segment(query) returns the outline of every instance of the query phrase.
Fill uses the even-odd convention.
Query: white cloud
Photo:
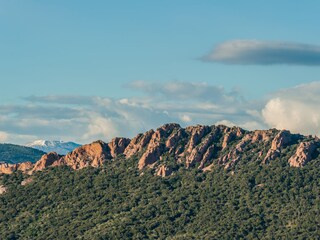
[[[139,132],[143,132],[152,128],[156,128],[165,123],[176,122],[183,126],[197,124],[206,124],[210,125],[222,120],[233,122],[238,125],[261,120],[252,113],[256,111],[256,106],[252,106],[242,98],[239,92],[232,91],[228,92],[222,88],[205,83],[175,82],[166,82],[162,84],[149,83],[140,81],[132,83],[133,89],[143,91],[144,96],[117,99],[98,97],[64,96],[35,96],[24,98],[25,103],[17,105],[0,105],[0,128],[11,134],[8,140],[17,143],[25,143],[34,139],[63,140],[71,140],[85,143],[100,139],[107,141],[116,136],[133,137]]]
[[[235,90],[228,92],[221,86],[210,85],[205,82],[189,82],[175,81],[159,83],[154,82],[140,81],[135,81],[130,83],[127,87],[132,89],[141,91],[150,95],[164,97],[169,100],[183,100],[187,101],[202,100],[212,101],[216,103],[223,102],[233,102],[240,101],[240,97],[239,93]]]
[[[183,114],[180,118],[183,122],[188,123],[189,123],[193,120],[192,119],[189,115]]]
[[[76,141],[80,143],[87,143],[99,139],[108,141],[117,136],[134,137],[137,133],[142,132],[169,122],[177,122],[183,126],[199,124],[223,124],[231,126],[235,125],[251,130],[272,127],[289,130],[306,134],[320,134],[320,99],[320,81],[283,90],[275,94],[266,102],[246,101],[238,91],[228,91],[220,87],[204,83],[177,82],[151,83],[140,81],[129,85],[135,85],[133,89],[142,91],[143,95],[139,97],[132,97],[115,99],[99,97],[65,96],[47,96],[26,98],[24,103],[13,105],[0,105],[0,129],[4,132],[0,132],[0,141],[4,141],[23,144],[37,139]]]
[[[283,90],[275,94],[275,96],[268,101],[262,112],[263,117],[268,126],[280,129],[288,129],[294,132],[305,134],[320,134],[320,82],[312,82],[312,83],[300,85],[289,89]]]
[[[277,64],[300,65],[316,66],[320,65],[320,46],[300,43],[281,42],[271,41],[245,40],[230,40],[222,43],[218,45],[206,56],[201,59],[208,61],[219,62],[227,64],[242,64],[246,65],[249,64],[266,65]]]
[[[106,118],[99,115],[95,113],[90,114],[90,119],[88,122],[87,130],[85,130],[82,139],[86,140],[89,139],[93,138],[98,139],[103,139],[107,137],[108,136],[120,136],[119,129],[119,125],[118,127],[115,121],[114,121],[110,118]]]
[[[81,143],[85,143],[100,139],[108,141],[117,136],[132,137],[139,133],[169,122],[176,122],[184,126],[198,124],[223,124],[231,126],[236,125],[251,130],[272,127],[280,129],[287,129],[305,134],[320,134],[320,82],[315,82],[298,86],[283,90],[275,94],[266,102],[246,101],[239,92],[228,92],[222,88],[203,83],[185,83],[187,87],[183,87],[183,82],[169,82],[161,84],[149,83],[140,81],[138,87],[145,95],[138,97],[133,97],[116,99],[99,97],[86,97],[76,96],[79,102],[68,96],[49,96],[26,98],[25,104],[15,105],[0,105],[0,128],[5,132],[0,135],[0,141],[9,141],[15,143],[25,143],[39,138],[77,141]],[[216,91],[214,96],[209,95],[212,91]],[[169,87],[167,86],[182,86],[180,87]],[[198,89],[192,93],[193,88]]]

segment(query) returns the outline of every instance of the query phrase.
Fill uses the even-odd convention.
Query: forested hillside
[[[0,162],[4,162],[13,164],[18,163],[30,161],[31,162],[35,162],[40,159],[43,154],[45,154],[45,153],[39,150],[33,149],[33,148],[16,145],[10,144],[0,144]]]
[[[173,159],[171,166],[175,171],[173,175],[162,178],[155,175],[155,169],[145,169],[140,172],[137,168],[138,156],[127,159],[120,155],[116,159],[108,161],[100,168],[86,168],[76,171],[64,166],[46,169],[35,173],[30,177],[19,172],[1,176],[2,184],[8,187],[6,194],[0,195],[0,239],[7,239],[205,239],[320,239],[320,162],[318,158],[301,168],[288,167],[287,159],[279,159],[267,164],[261,164],[257,161],[241,162],[232,170],[227,170],[218,165],[212,168],[212,172],[204,172],[195,168],[187,169]],[[21,186],[23,179],[29,179],[28,184]]]

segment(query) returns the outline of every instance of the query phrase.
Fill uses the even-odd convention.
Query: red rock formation
[[[55,152],[50,152],[50,153],[43,155],[40,160],[39,160],[35,163],[33,168],[32,171],[40,171],[48,167],[53,165],[54,163],[60,159],[60,156]]]
[[[163,130],[158,129],[156,132],[154,132],[148,145],[147,149],[144,153],[140,159],[138,163],[138,169],[140,170],[149,165],[155,164],[154,163],[158,160],[159,160],[163,152],[164,148],[163,144],[160,143]]]
[[[252,141],[250,142],[254,143],[258,141],[261,142],[266,142],[270,141],[270,140],[272,137],[274,133],[273,134],[274,130],[272,129],[268,130],[255,130],[253,133],[252,138],[251,136]]]
[[[139,157],[138,164],[138,169],[142,170],[147,167],[155,168],[157,166],[156,174],[163,176],[167,174],[169,170],[166,167],[167,160],[179,163],[184,163],[187,168],[197,165],[200,170],[209,171],[213,165],[222,165],[226,169],[232,169],[244,156],[249,157],[253,161],[262,158],[264,151],[267,146],[271,146],[263,162],[271,161],[280,155],[282,150],[297,140],[296,136],[287,131],[278,131],[274,129],[268,130],[257,130],[252,132],[246,131],[238,127],[214,126],[204,126],[200,125],[187,127],[186,129],[182,128],[177,124],[166,124],[155,130],[150,130],[144,134],[140,134],[131,140],[124,138],[115,138],[109,143],[98,141],[80,147],[63,157],[60,156],[55,153],[49,153],[45,155],[37,162],[33,166],[31,163],[13,164],[0,164],[0,173],[5,173],[9,174],[19,170],[26,173],[30,173],[50,167],[65,165],[75,169],[81,169],[88,166],[97,167],[101,166],[106,160],[115,158],[122,153],[127,159],[133,156]],[[301,143],[295,155],[290,158],[289,164],[296,167],[302,166],[312,158],[312,154],[315,148],[310,142],[318,140],[298,135],[308,143]]]
[[[198,125],[194,127],[193,126],[189,127],[186,128],[186,131],[190,133],[190,136],[189,141],[187,144],[186,151],[187,153],[191,153],[194,148],[198,145],[203,137],[210,131],[210,127],[208,126]]]
[[[199,166],[198,169],[203,169],[206,163],[210,161],[210,158],[211,160],[214,154],[215,146],[213,145],[211,146],[209,146],[203,156]]]
[[[161,140],[165,140],[174,130],[177,130],[181,128],[180,125],[176,124],[165,124],[156,130],[152,135],[149,143],[146,150],[143,154],[138,163],[138,169],[140,170],[147,166],[153,165],[156,161],[160,160],[163,153],[170,150],[166,148],[166,144]]]
[[[168,167],[164,165],[160,165],[157,170],[156,173],[157,176],[166,177],[172,174],[172,170]]]
[[[312,159],[312,155],[316,149],[319,143],[317,142],[301,142],[298,147],[295,154],[288,160],[290,166],[295,167],[301,167],[303,166]]]
[[[166,134],[170,133],[176,129],[180,129],[181,127],[179,124],[175,123],[167,123],[169,124],[165,124],[159,128],[159,129],[163,130]]]
[[[151,165],[155,163],[156,161],[160,160],[162,153],[161,148],[160,150],[159,145],[153,145],[155,146],[150,146],[142,156],[139,161],[138,164],[138,169],[140,170],[149,165]]]
[[[151,138],[154,133],[154,130],[150,130],[144,134],[140,134],[131,140],[130,144],[127,146],[124,152],[124,153],[126,156],[126,158],[129,158],[135,154],[139,152],[145,147],[146,147],[148,143],[149,143]]]
[[[238,127],[234,127],[232,128],[226,128],[224,132],[225,133],[222,144],[222,150],[226,148],[228,144],[236,138],[243,136],[244,132],[244,130]]]
[[[21,185],[24,186],[29,184],[33,182],[33,178],[30,177],[26,179],[21,182]]]
[[[87,144],[75,149],[75,150],[63,157],[59,160],[57,165],[62,165],[64,164],[74,169],[81,169],[88,166],[97,167],[102,166],[105,160],[107,159],[111,159],[112,158],[108,144],[104,143],[104,142],[99,140],[90,144]]]
[[[17,170],[17,164],[16,164],[0,163],[0,173],[5,174],[10,174]]]
[[[177,146],[179,142],[183,137],[184,139],[185,135],[184,129],[179,128],[171,134],[168,138],[166,142],[166,148],[169,149],[169,153],[173,153],[175,150],[175,154],[180,154],[183,150],[184,148],[182,146],[179,148],[177,148]]]
[[[26,172],[31,169],[33,168],[33,164],[30,162],[25,162],[18,164],[18,168],[16,169],[19,171]]]
[[[271,146],[271,147],[268,151],[263,161],[263,163],[267,163],[275,159],[280,156],[281,150],[284,147],[292,141],[292,136],[290,132],[286,130],[283,130],[279,132],[272,141]]]
[[[6,191],[7,193],[7,188],[5,186],[1,185],[0,186],[0,195],[5,193]]]
[[[211,164],[206,167],[202,168],[202,171],[205,172],[211,172],[213,167],[214,167],[214,164]]]
[[[117,155],[122,154],[123,154],[126,148],[129,144],[130,143],[130,139],[126,138],[114,138],[108,145],[110,149],[110,151],[112,158],[115,158]]]
[[[33,166],[31,162],[22,162],[24,163],[12,164],[4,163],[0,163],[0,174],[11,174],[16,171],[19,171],[26,172],[32,168]]]
[[[186,165],[188,169],[190,165],[196,162],[201,162],[203,159],[203,157],[206,152],[212,143],[212,142],[215,137],[215,131],[214,131],[210,133],[205,137],[204,137],[200,144],[199,144],[192,149],[190,153],[186,158]],[[209,152],[206,157],[208,158],[208,154],[209,156],[211,152]],[[205,161],[205,159],[203,162],[204,165]]]
[[[248,136],[250,135],[246,135],[235,147],[235,148],[230,150],[228,154],[222,156],[218,159],[218,163],[224,165],[228,164],[228,162],[232,162],[235,163],[239,160],[240,156],[240,154],[244,151],[243,148],[249,143],[251,139]]]
[[[238,158],[235,158],[228,162],[227,163],[224,168],[225,169],[227,170],[235,166],[236,164],[240,159],[240,157],[236,157]]]
[[[283,147],[290,143],[292,140],[292,136],[290,132],[291,131],[283,130],[279,132],[273,140],[272,142],[271,149],[275,150]]]

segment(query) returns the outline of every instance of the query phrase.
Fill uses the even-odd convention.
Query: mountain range
[[[29,147],[40,150],[47,153],[50,152],[55,152],[59,154],[64,155],[70,152],[76,148],[80,146],[81,145],[73,142],[56,141],[40,140],[39,140],[34,141],[34,142],[26,144],[26,147]]]

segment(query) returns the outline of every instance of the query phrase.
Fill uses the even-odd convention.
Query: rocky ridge
[[[320,142],[318,138],[304,136],[297,134],[293,134],[286,130],[279,131],[275,129],[265,130],[247,131],[238,127],[229,127],[221,125],[215,126],[208,126],[200,125],[183,128],[173,122],[172,124],[166,124],[155,130],[150,130],[143,134],[139,134],[131,140],[127,138],[114,138],[110,143],[106,143],[100,140],[86,145],[81,146],[64,156],[61,156],[56,153],[52,152],[43,155],[41,159],[34,164],[28,162],[17,164],[8,164],[0,163],[0,173],[9,174],[16,171],[20,171],[31,174],[36,171],[40,171],[49,167],[66,165],[76,170],[91,166],[92,167],[99,167],[103,165],[105,161],[115,159],[120,155],[127,159],[133,157],[138,158],[137,165],[139,170],[150,168],[154,169],[156,175],[164,177],[170,175],[174,172],[169,164],[178,164],[187,168],[197,168],[204,171],[210,171],[211,168],[217,165],[223,166],[227,170],[232,169],[238,164],[243,161],[258,161],[262,164],[267,164],[281,157],[288,158],[288,164],[293,167],[302,167],[318,156],[318,149],[320,146]],[[288,148],[295,148],[295,152],[288,156]]]

